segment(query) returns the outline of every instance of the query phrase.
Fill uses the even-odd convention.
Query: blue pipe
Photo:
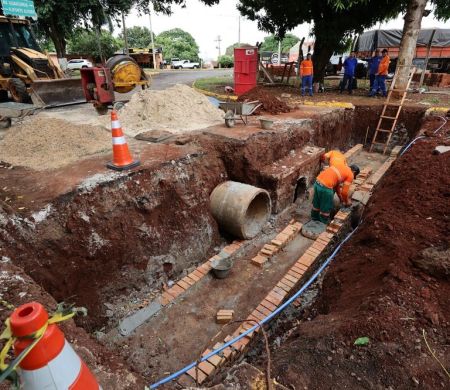
[[[224,345],[202,357],[199,361],[200,363],[219,353],[225,349],[250,333],[254,332],[256,329],[269,321],[275,316],[281,312],[302,294],[317,278],[339,251],[342,246],[355,232],[359,228],[357,227],[347,235],[345,239],[341,242],[327,259],[312,276],[295,294],[268,316],[264,318],[261,322],[247,330],[235,338],[225,343]],[[173,380],[196,366],[198,362],[196,361],[191,363],[178,371],[170,375],[151,385],[150,384],[150,389],[155,389],[160,386]]]

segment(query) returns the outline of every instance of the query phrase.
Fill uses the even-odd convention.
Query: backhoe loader
[[[0,101],[8,101],[8,91],[13,101],[21,103],[27,103],[31,101],[37,106],[57,106],[85,101],[80,78],[71,78],[65,75],[56,59],[42,53],[31,31],[28,20],[19,18],[0,16]]]

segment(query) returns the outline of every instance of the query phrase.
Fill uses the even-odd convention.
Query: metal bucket
[[[227,259],[216,259],[211,261],[212,270],[214,275],[217,279],[222,279],[226,278],[229,274],[233,265],[233,263],[230,258],[225,258]]]

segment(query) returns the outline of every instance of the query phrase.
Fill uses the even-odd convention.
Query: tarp
[[[402,30],[374,30],[363,33],[359,36],[355,47],[355,51],[372,51],[378,48],[382,48],[399,47],[402,36]],[[437,47],[450,47],[450,29],[436,29],[432,42],[432,46]],[[427,46],[429,43],[433,30],[434,29],[422,29],[419,33],[417,44],[417,46]]]

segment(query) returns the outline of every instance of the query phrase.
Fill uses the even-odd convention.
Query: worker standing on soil
[[[379,48],[375,52],[374,56],[370,59],[369,72],[370,88],[369,90],[371,91],[374,85],[375,79],[376,79],[376,75],[378,72],[379,65],[382,58]]]
[[[349,94],[352,94],[354,76],[357,64],[356,54],[353,50],[350,54],[350,56],[346,58],[343,65],[345,69],[343,79],[341,83],[340,90],[341,95],[348,83],[348,87],[347,87]]]
[[[329,224],[330,216],[333,207],[334,192],[336,192],[343,205],[347,206],[351,205],[349,194],[350,187],[353,181],[359,173],[359,168],[355,165],[346,166],[348,165],[341,163],[327,168],[319,174],[314,185],[313,205],[312,206],[311,216],[312,220],[319,221],[325,224]]]
[[[344,164],[347,165],[347,161],[345,155],[338,150],[332,150],[322,155],[321,160],[322,162],[326,163],[330,166],[335,166],[340,164]]]
[[[383,97],[387,97],[386,88],[386,79],[388,74],[388,70],[390,62],[390,58],[389,58],[387,49],[383,49],[381,61],[380,61],[374,84],[370,92],[369,96],[372,97],[376,94],[378,90],[381,90]]]
[[[302,79],[301,95],[304,96],[305,92],[305,89],[308,88],[309,90],[309,95],[313,97],[313,92],[312,88],[313,82],[313,63],[311,59],[311,55],[312,54],[308,53],[306,59],[302,61],[300,67],[300,71]]]

